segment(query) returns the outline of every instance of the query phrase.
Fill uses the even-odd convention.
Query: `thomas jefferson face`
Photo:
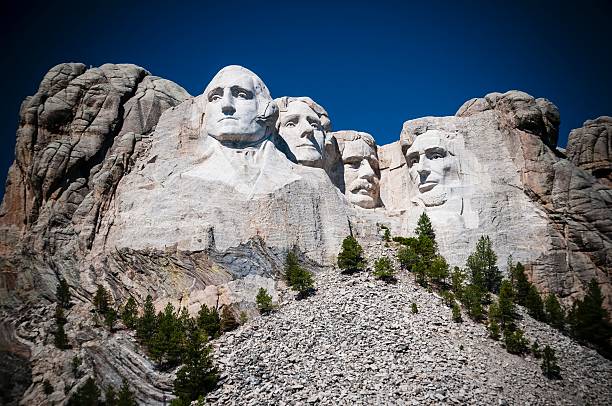
[[[417,187],[422,199],[426,205],[436,205],[443,204],[446,200],[446,190],[452,180],[457,174],[457,162],[456,158],[447,148],[448,143],[444,133],[436,130],[430,130],[418,136],[417,136],[414,142],[406,152],[406,158],[411,179]]]
[[[289,148],[299,163],[308,166],[320,166],[323,159],[323,152],[325,137],[319,116],[304,102],[297,100],[289,103],[286,111],[280,113],[280,122],[279,133],[288,144]]]
[[[345,142],[342,157],[344,165],[344,173],[346,189],[346,195],[349,201],[354,204],[363,208],[371,208],[376,207],[379,199],[379,168],[378,161],[375,149],[361,139],[354,140]]]
[[[266,126],[258,120],[258,100],[253,77],[246,72],[238,70],[222,70],[207,87],[206,94],[207,102],[205,110],[205,129],[207,134],[222,142],[249,144],[262,140],[266,135]]]

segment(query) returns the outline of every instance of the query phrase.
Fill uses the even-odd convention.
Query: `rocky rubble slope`
[[[271,315],[258,318],[214,341],[215,357],[221,371],[222,386],[207,398],[219,405],[292,404],[541,404],[607,404],[612,397],[612,362],[525,314],[519,324],[530,341],[537,340],[542,347],[548,343],[556,349],[563,380],[549,380],[542,375],[539,360],[529,356],[522,357],[507,353],[500,343],[489,338],[485,326],[471,321],[464,316],[464,322],[458,325],[451,320],[451,310],[444,305],[440,297],[416,285],[410,275],[401,275],[397,284],[389,285],[375,279],[367,272],[351,276],[342,275],[335,269],[320,272],[316,277],[316,294],[304,300],[294,301],[292,292],[286,291],[279,310]],[[411,303],[417,303],[419,314],[411,314]]]

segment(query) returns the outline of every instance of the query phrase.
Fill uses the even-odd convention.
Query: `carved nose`
[[[300,135],[302,138],[311,137],[315,134],[314,133],[312,126],[308,123],[302,123],[301,122],[299,132],[300,130]]]
[[[359,176],[360,178],[369,180],[375,176],[374,170],[367,159],[363,159],[361,163],[361,165],[359,169]]]
[[[230,91],[225,91],[222,100],[221,108],[223,113],[226,114],[230,115],[234,113],[235,112],[234,101]]]

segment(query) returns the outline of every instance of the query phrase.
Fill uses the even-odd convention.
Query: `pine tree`
[[[198,399],[201,395],[205,395],[214,389],[217,383],[218,378],[217,371],[212,362],[210,345],[208,345],[207,334],[196,328],[188,331],[187,347],[185,353],[184,365],[178,370],[174,384],[174,394],[180,398],[183,403],[188,404],[192,401]]]
[[[523,306],[526,306],[526,302],[529,291],[531,284],[528,279],[525,272],[524,266],[519,262],[518,262],[511,272],[511,276],[513,283],[514,294],[516,303]]]
[[[581,300],[576,301],[568,317],[572,332],[577,339],[581,340],[588,341],[598,346],[605,356],[612,356],[612,350],[608,341],[612,335],[612,328],[606,317],[606,311],[602,308],[603,298],[600,288],[595,279],[593,279],[589,282],[586,296]]]
[[[60,323],[56,325],[56,329],[54,333],[54,345],[59,349],[64,350],[68,348],[69,348],[68,342],[68,338],[65,332],[63,323]]]
[[[418,237],[426,236],[434,242],[436,238],[431,221],[425,212],[420,215],[415,232]]]
[[[289,252],[286,257],[285,272],[285,277],[289,286],[295,291],[299,292],[299,298],[303,298],[307,296],[311,293],[314,287],[314,282],[312,273],[302,268],[299,263],[297,256],[293,252]]]
[[[236,319],[234,315],[229,307],[225,306],[221,313],[220,325],[220,329],[222,332],[226,332],[234,330],[240,326]]]
[[[363,257],[363,249],[353,236],[348,236],[343,240],[341,252],[338,255],[338,261],[337,259],[338,267],[344,272],[350,273],[363,271],[365,265],[365,261]]]
[[[502,280],[501,286],[498,298],[499,316],[499,320],[501,325],[503,329],[507,329],[514,322],[516,313],[514,308],[512,287],[510,281],[506,280]]]
[[[181,361],[182,347],[184,339],[184,332],[181,323],[173,305],[169,302],[161,313],[157,316],[157,328],[152,338],[149,343],[149,349],[152,357],[161,365],[168,367],[176,366]]]
[[[513,330],[508,329],[504,329],[504,342],[507,352],[514,354],[523,354],[528,352],[528,342],[524,335],[523,331],[517,328]]]
[[[266,314],[270,313],[273,309],[272,298],[264,287],[260,288],[256,297],[256,303],[257,307],[261,314]]]
[[[208,335],[209,339],[213,339],[219,337],[221,333],[221,319],[217,309],[213,307],[210,308],[204,304],[200,309],[197,316],[197,323],[200,329],[201,329]]]
[[[64,308],[67,309],[70,307],[71,296],[68,285],[66,281],[63,277],[59,277],[59,282],[56,288],[56,293],[57,303]]]
[[[563,310],[557,298],[554,294],[550,293],[546,298],[545,302],[545,306],[546,318],[547,322],[556,329],[563,330],[565,325],[565,315]]]
[[[431,283],[438,285],[445,283],[449,275],[449,267],[444,257],[438,255],[435,256],[427,270],[427,275]]]
[[[136,302],[134,298],[130,296],[125,304],[122,309],[121,314],[121,318],[126,327],[133,329],[136,327],[138,319],[138,310]]]
[[[462,293],[467,276],[465,272],[459,268],[460,267],[455,266],[451,274],[451,289],[459,300],[461,300]]]
[[[416,252],[415,248],[417,239],[411,238],[412,241],[406,244],[403,244],[401,248],[397,252],[397,258],[401,268],[410,271],[412,271],[413,266],[419,261],[419,257]]]
[[[100,399],[101,393],[93,378],[89,377],[86,381],[84,385],[79,388],[71,397],[67,403],[68,406],[96,406],[101,404]]]
[[[96,293],[93,300],[93,303],[98,313],[102,315],[106,314],[109,308],[110,304],[110,295],[108,291],[102,286],[98,285]]]
[[[416,314],[418,313],[418,308],[416,304],[417,303],[412,303],[411,306],[411,313]]]
[[[529,314],[535,319],[541,321],[545,321],[544,304],[539,293],[534,285],[530,285],[529,291],[525,300],[525,306],[527,309]]]
[[[81,358],[76,355],[74,355],[71,362],[71,368],[73,375],[73,376],[76,380],[79,376],[79,370],[82,363],[82,362]]]
[[[500,285],[502,279],[502,275],[497,266],[497,256],[493,250],[491,241],[488,236],[482,236],[477,243],[475,252],[468,257],[467,263],[467,267],[471,272],[472,284],[481,287],[483,290],[498,293]]]
[[[136,406],[137,404],[133,392],[132,392],[128,383],[126,379],[124,379],[117,395],[117,406]]]
[[[157,328],[157,318],[155,313],[155,309],[151,295],[147,295],[145,302],[142,316],[138,319],[137,326],[137,334],[138,338],[142,340],[146,343],[153,337]]]
[[[482,305],[483,295],[481,288],[473,284],[468,284],[463,290],[461,298],[462,302],[466,308],[468,315],[473,319],[479,321],[483,316],[483,309]]]
[[[106,325],[111,333],[114,331],[114,326],[116,321],[118,317],[117,311],[114,309],[109,307],[105,313],[104,314],[104,321]]]
[[[109,385],[105,391],[104,402],[104,406],[117,406],[117,394],[115,388],[111,385]]]
[[[285,278],[289,286],[293,286],[296,275],[299,273],[300,269],[299,261],[296,254],[291,251],[286,255],[285,268]]]
[[[556,379],[560,378],[560,369],[557,363],[557,360],[554,349],[553,349],[548,345],[546,345],[543,351],[542,358],[542,362],[541,366],[543,374],[550,379]]]
[[[375,277],[389,283],[395,281],[395,271],[393,265],[388,257],[381,257],[376,260],[374,264],[374,273],[373,273]]]
[[[452,317],[453,321],[458,323],[463,321],[462,320],[461,311],[459,306],[457,303],[453,303],[452,310]]]
[[[500,337],[500,328],[499,324],[501,320],[501,312],[498,303],[493,302],[489,307],[488,312],[488,323],[489,337],[497,341]]]

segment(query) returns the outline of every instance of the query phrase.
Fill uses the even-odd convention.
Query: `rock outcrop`
[[[594,176],[601,182],[609,187],[612,187],[612,117],[604,116],[591,120],[587,120],[581,128],[575,129],[570,132],[566,151],[568,160],[580,168],[590,172]]]

